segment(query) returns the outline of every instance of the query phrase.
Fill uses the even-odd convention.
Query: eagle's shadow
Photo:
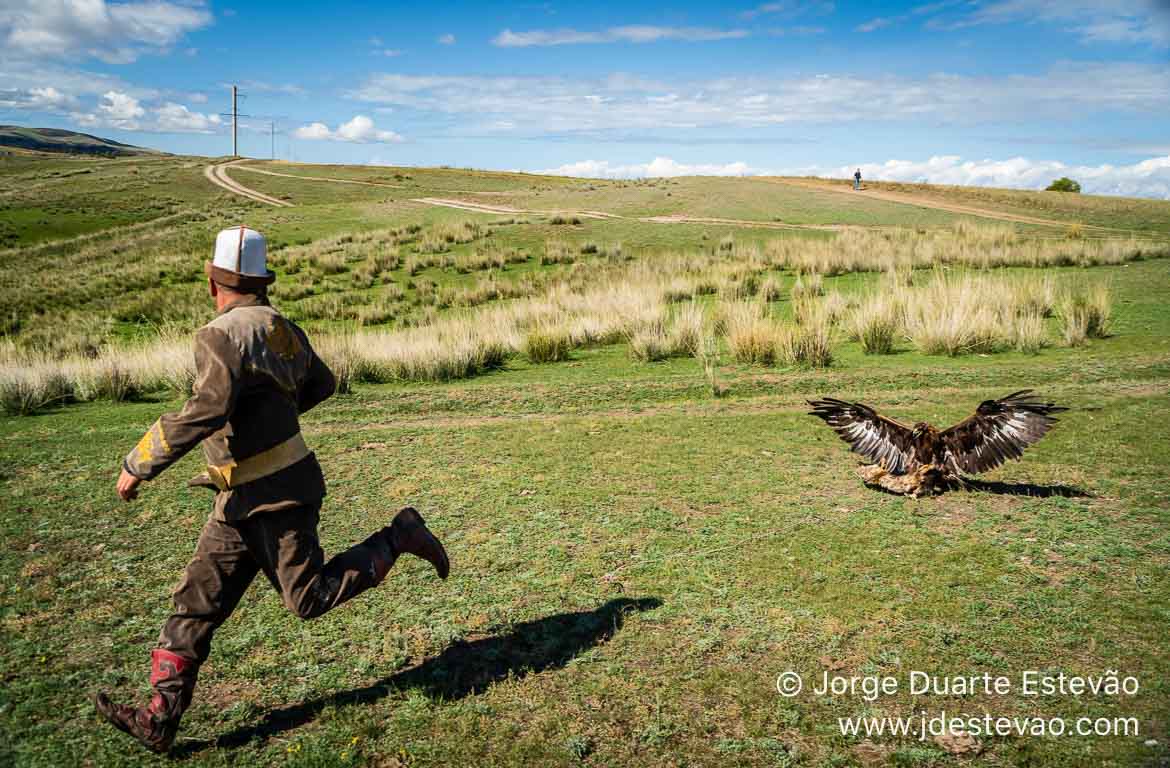
[[[998,481],[987,481],[964,477],[961,482],[953,482],[945,489],[944,493],[954,493],[963,491],[1040,498],[1062,497],[1067,498],[1095,498],[1092,494],[1078,487],[1059,484],[1014,483]],[[907,494],[884,487],[879,484],[866,482],[866,488],[893,496],[908,498]],[[943,495],[936,492],[934,496]]]
[[[1003,495],[1009,495],[1045,498],[1053,497],[1076,498],[1093,498],[1092,494],[1078,487],[1061,484],[1050,484],[1046,485],[1029,483],[1014,483],[998,481],[988,481],[969,478],[962,478],[965,490]]]
[[[239,747],[258,739],[263,740],[309,723],[325,708],[371,703],[403,690],[417,689],[435,700],[453,701],[481,692],[494,682],[563,667],[584,650],[607,641],[619,630],[628,614],[655,609],[663,604],[659,598],[650,597],[641,599],[619,598],[611,600],[593,610],[556,614],[515,625],[511,632],[453,644],[437,656],[363,687],[331,694],[267,712],[257,722],[240,727],[213,740],[193,740],[182,742],[172,750],[172,757],[187,758],[210,747],[229,748]]]

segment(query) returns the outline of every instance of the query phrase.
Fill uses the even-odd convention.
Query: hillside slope
[[[47,152],[110,156],[128,156],[161,154],[156,151],[78,132],[51,128],[32,128],[8,125],[2,125],[0,129],[0,146]]]

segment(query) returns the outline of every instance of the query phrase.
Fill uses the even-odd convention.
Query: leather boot
[[[383,530],[389,533],[389,538],[395,557],[403,553],[408,553],[428,561],[433,565],[441,579],[446,579],[449,572],[449,563],[447,555],[440,541],[429,531],[421,515],[413,507],[406,507],[399,511],[389,527]]]
[[[147,748],[157,753],[167,753],[174,741],[182,714],[190,704],[199,666],[196,662],[163,649],[155,649],[152,653],[152,667],[150,682],[155,692],[147,707],[136,708],[112,702],[104,692],[99,692],[94,699],[96,710],[111,724],[134,737]]]

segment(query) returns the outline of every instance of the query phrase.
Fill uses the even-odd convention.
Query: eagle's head
[[[923,438],[930,431],[930,425],[925,422],[916,422],[913,427],[912,434],[915,439]]]

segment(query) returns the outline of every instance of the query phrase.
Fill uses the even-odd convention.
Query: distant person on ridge
[[[855,171],[854,178],[854,190],[860,190],[861,186],[861,178],[862,178],[860,169],[859,168]]]
[[[108,721],[156,752],[167,752],[174,741],[181,716],[191,702],[198,671],[209,654],[213,633],[230,615],[257,574],[262,572],[280,593],[285,606],[302,619],[315,618],[381,582],[400,555],[410,553],[431,562],[444,580],[450,567],[444,548],[412,507],[400,510],[389,525],[326,562],[317,534],[320,506],[326,491],[321,467],[301,436],[298,416],[334,394],[335,377],[313,350],[304,332],[269,305],[266,288],[276,277],[266,266],[266,241],[260,233],[242,226],[218,233],[213,261],[205,265],[218,316],[195,334],[196,373],[192,395],[180,411],[161,415],[124,460],[116,491],[125,502],[137,498],[139,483],[153,479],[202,441],[208,470],[189,484],[216,489],[213,509],[173,597],[174,611],[161,630],[158,647],[152,652],[150,682],[155,692],[147,707],[136,708],[113,703],[104,692],[95,696],[96,708]]]

